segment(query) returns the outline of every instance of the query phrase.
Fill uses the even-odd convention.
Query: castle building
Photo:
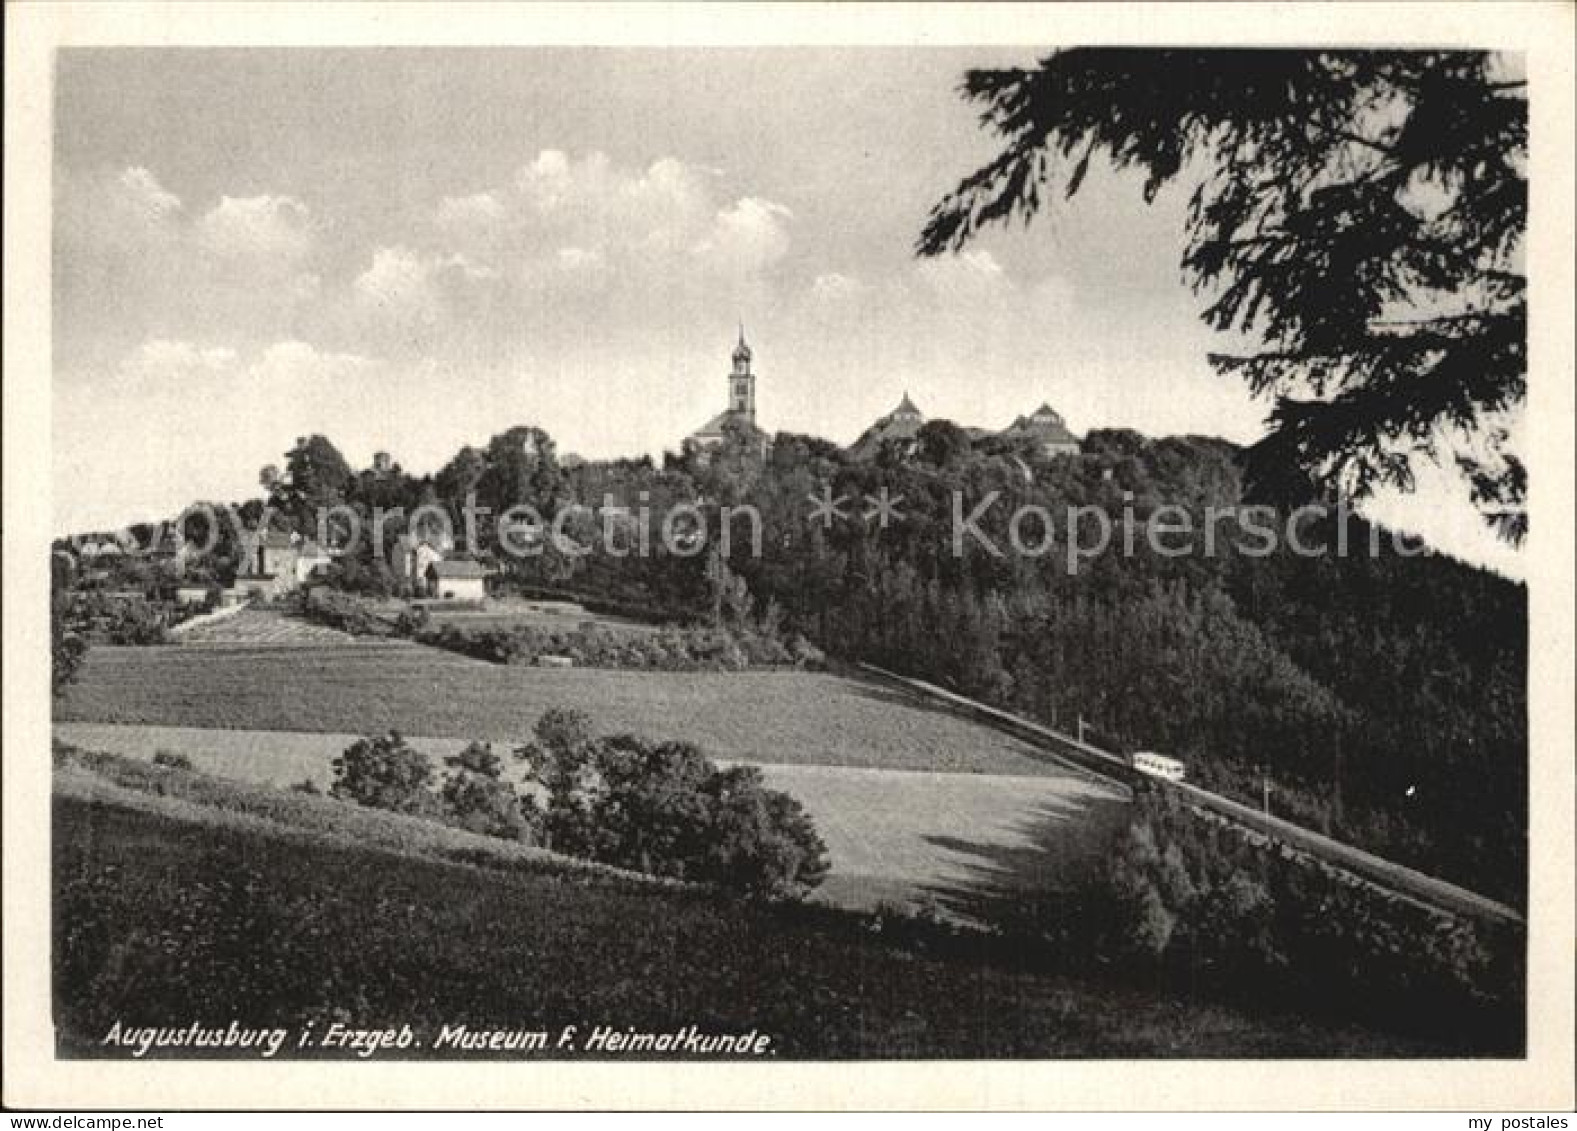
[[[998,451],[1003,441],[1013,450],[1045,457],[1080,453],[1080,441],[1067,427],[1062,417],[1046,403],[1028,414],[1019,416],[1006,429],[996,432],[981,428],[965,427],[964,432],[974,443],[995,442]],[[872,461],[889,442],[905,457],[913,454],[917,435],[927,420],[906,392],[897,407],[871,424],[848,450],[851,458],[858,461]]]
[[[732,355],[732,367],[728,375],[728,407],[687,438],[702,448],[714,448],[724,443],[730,434],[750,437],[765,447],[767,435],[756,423],[755,375],[752,369],[752,351],[745,339],[744,331],[741,325],[737,344]]]
[[[912,444],[925,421],[924,415],[914,404],[906,392],[896,408],[873,423],[849,449],[852,458],[863,461],[873,459],[880,451],[884,443],[890,441],[907,446]]]
[[[1077,454],[1080,450],[1080,442],[1068,429],[1062,417],[1048,405],[1044,403],[1027,416],[1020,416],[999,435],[1008,440],[1032,445],[1042,455],[1048,457],[1065,454]]]

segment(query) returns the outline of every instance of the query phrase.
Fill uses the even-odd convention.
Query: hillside
[[[1096,431],[1076,456],[1045,459],[920,443],[914,456],[885,464],[852,466],[805,439],[781,436],[768,462],[743,474],[695,468],[702,494],[757,506],[765,529],[790,533],[730,559],[757,602],[834,655],[867,660],[988,700],[1067,730],[1080,725],[1110,749],[1158,749],[1186,759],[1194,780],[1257,806],[1268,778],[1275,812],[1516,905],[1525,899],[1527,780],[1527,589],[1504,578],[1395,542],[1393,534],[1331,507],[1322,514],[1261,507],[1244,490],[1240,450],[1199,436],[1152,440],[1127,431]],[[902,497],[902,521],[806,524],[803,502],[823,485],[834,498]],[[603,572],[662,591],[661,565],[607,564],[596,559],[584,568],[590,584]],[[1104,522],[1112,534],[1103,552],[1091,549]],[[1193,532],[1150,539],[1167,525]]]
[[[788,671],[712,673],[548,669],[488,664],[461,658],[452,653],[409,643],[343,643],[282,648],[217,647],[93,648],[78,679],[55,705],[56,721],[314,732],[375,733],[395,729],[407,734],[519,743],[544,710],[558,705],[583,710],[606,732],[625,731],[694,742],[722,758],[760,762],[946,772],[1055,775],[1063,771],[1030,745],[916,702],[879,684],[829,673]]]
[[[1080,729],[1112,750],[1162,750],[1188,762],[1190,777],[1210,788],[1519,907],[1527,897],[1527,593],[1523,586],[1462,563],[1399,545],[1390,532],[1328,509],[1323,515],[1261,506],[1245,492],[1241,451],[1221,440],[1096,430],[1078,454],[973,442],[960,429],[932,420],[910,449],[856,462],[818,438],[780,434],[765,455],[754,445],[670,457],[558,465],[551,437],[527,425],[464,450],[432,477],[350,475],[315,483],[311,498],[277,490],[275,522],[309,531],[316,506],[369,517],[376,506],[439,507],[464,530],[467,500],[498,513],[523,502],[560,517],[565,535],[584,550],[517,556],[485,525],[470,552],[492,563],[502,594],[549,588],[625,608],[661,610],[782,643],[803,637],[837,661],[876,662],[1068,730]],[[630,725],[700,729],[677,734],[747,755],[754,746],[782,750],[762,760],[840,763],[871,754],[899,768],[907,747],[927,744],[924,728],[893,731],[843,724],[869,707],[802,685],[783,697],[758,685],[730,684],[746,704],[758,697],[762,716],[750,727],[713,728],[711,707],[673,693],[660,675],[578,672],[572,680]],[[399,715],[451,717],[461,700],[426,695],[426,688],[391,684],[366,719],[224,722],[229,700],[280,716],[296,709],[270,698],[263,676],[235,675],[225,701],[181,700],[177,688],[136,688],[136,698],[164,700],[182,717],[136,717],[123,705],[93,706],[88,691],[68,698],[62,718],[297,728],[376,729]],[[402,582],[366,538],[337,561],[325,580],[335,588],[397,598]],[[692,506],[706,526],[704,541],[668,546],[650,529],[648,553],[632,517],[646,515],[655,529],[672,508]],[[220,579],[236,569],[238,535],[223,530],[197,571]],[[338,662],[319,668],[298,712],[310,720],[336,685]],[[869,517],[870,500],[901,500],[888,522]],[[724,508],[746,511],[724,553]],[[840,517],[813,513],[815,498],[843,500]],[[478,685],[508,678],[476,667],[467,680]],[[1158,539],[1156,530],[1182,523],[1191,534]],[[860,753],[843,751],[843,734],[860,732]],[[324,436],[307,445],[344,463]],[[262,517],[262,503],[241,508],[249,522]]]
[[[106,1056],[101,1040],[116,1018],[139,1026],[203,1023],[295,1027],[338,1020],[364,1027],[409,1024],[425,1043],[445,1025],[555,1031],[563,1025],[669,1030],[688,1023],[716,1032],[762,1031],[779,1057],[1438,1056],[1444,1045],[1160,996],[1042,969],[1020,948],[992,945],[988,939],[792,905],[754,905],[536,855],[528,869],[448,863],[391,838],[371,844],[323,830],[304,838],[297,825],[335,815],[376,818],[386,829],[426,823],[287,793],[265,814],[266,794],[176,770],[156,771],[72,757],[56,780],[54,853],[56,978],[60,1051],[65,1056]],[[160,773],[180,776],[184,802],[159,795]],[[311,1049],[294,1055],[354,1056],[347,1050]]]

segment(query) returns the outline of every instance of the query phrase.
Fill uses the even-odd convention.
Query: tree
[[[925,422],[916,435],[918,455],[922,460],[936,468],[944,469],[953,466],[967,458],[972,450],[972,441],[965,430],[951,421],[939,419]]]
[[[753,603],[747,583],[743,577],[733,571],[717,546],[709,547],[704,573],[709,597],[712,623],[719,626],[727,622],[741,625],[748,619]]]
[[[590,851],[592,834],[587,798],[596,780],[597,745],[590,718],[582,712],[566,708],[551,708],[539,718],[533,729],[534,740],[518,748],[514,756],[527,764],[527,779],[541,786],[545,792],[546,809],[543,832],[546,846],[562,852],[585,854]]]
[[[269,490],[271,504],[295,523],[298,529],[315,530],[319,513],[344,501],[346,491],[353,479],[352,469],[335,445],[321,434],[300,438],[286,456],[286,469],[282,476],[271,466],[263,469],[259,479]]]
[[[476,490],[487,469],[487,458],[481,451],[466,444],[437,474],[433,483],[437,500],[447,507],[453,518],[458,518],[467,500],[467,496]]]
[[[386,735],[360,739],[347,748],[333,763],[335,779],[329,794],[335,798],[353,801],[363,806],[414,814],[432,815],[437,810],[437,799],[429,788],[434,770],[426,756],[410,747],[400,734],[392,731]]]
[[[535,805],[524,806],[514,786],[502,778],[503,762],[488,743],[471,742],[459,754],[446,757],[445,763],[451,771],[443,783],[441,794],[449,819],[474,832],[511,840],[530,840],[533,834],[533,818],[537,817]]]
[[[68,621],[69,598],[62,595],[52,597],[50,618],[51,628],[52,690],[55,696],[61,695],[67,685],[75,679],[85,658],[88,647],[86,640]]]
[[[475,485],[480,501],[491,508],[494,518],[519,505],[528,505],[545,519],[551,519],[556,512],[563,485],[563,474],[558,464],[554,442],[543,429],[529,426],[516,426],[491,438],[484,453],[485,466]],[[470,474],[471,466],[468,461],[453,469],[457,478]]]
[[[1315,487],[1362,498],[1381,485],[1412,489],[1415,460],[1450,461],[1463,473],[1471,499],[1501,536],[1519,542],[1526,532],[1524,467],[1511,449],[1503,415],[1523,401],[1525,386],[1525,282],[1521,260],[1526,208],[1527,85],[1503,56],[1469,51],[1068,50],[1055,52],[1033,69],[970,71],[961,91],[982,106],[981,122],[1005,139],[1004,150],[935,206],[917,244],[922,256],[960,248],[986,226],[1037,212],[1048,184],[1076,195],[1094,158],[1143,173],[1146,202],[1173,180],[1194,180],[1183,269],[1194,291],[1209,295],[1202,317],[1212,328],[1258,339],[1258,353],[1212,356],[1213,365],[1273,401],[1267,436],[1248,453],[1249,480],[1261,497],[1286,502]]]
[[[710,812],[705,851],[697,874],[728,889],[755,896],[798,896],[821,884],[830,869],[826,847],[798,800],[782,792],[765,788],[759,767],[738,766],[712,772],[703,788]]]

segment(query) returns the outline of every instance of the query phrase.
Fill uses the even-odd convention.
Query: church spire
[[[729,380],[729,403],[731,412],[742,415],[753,423],[755,411],[755,379],[751,369],[752,352],[745,339],[742,319],[740,319],[738,343],[732,354],[733,366]]]

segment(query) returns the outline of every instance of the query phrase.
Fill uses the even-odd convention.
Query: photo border
[[[1574,776],[1573,675],[1573,6],[1564,4],[993,5],[688,5],[29,4],[6,9],[4,464],[4,861],[4,1103],[9,1107],[131,1108],[824,1109],[1307,1110],[1571,1110],[1573,1103]],[[77,1062],[56,1060],[50,1015],[49,882],[50,696],[46,668],[50,471],[51,52],[64,45],[391,46],[530,45],[1050,45],[1073,44],[1494,47],[1525,53],[1530,87],[1529,380],[1527,428],[1532,528],[1525,550],[1529,592],[1530,840],[1527,1058],[1513,1061],[871,1061],[774,1063],[413,1063]]]

